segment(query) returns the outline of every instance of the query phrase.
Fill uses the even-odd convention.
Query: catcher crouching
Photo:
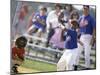
[[[12,70],[10,70],[14,73],[18,73],[18,66],[19,66],[24,62],[25,48],[27,43],[27,39],[23,36],[21,36],[17,38],[15,42],[15,46],[12,48],[12,62],[13,66],[12,64]]]

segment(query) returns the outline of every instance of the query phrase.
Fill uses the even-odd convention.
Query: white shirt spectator
[[[52,11],[48,14],[46,22],[47,26],[47,32],[48,32],[50,28],[55,28],[59,26],[58,18],[59,14],[60,14],[59,12],[58,15],[57,15],[55,10]],[[52,26],[50,24],[51,22]]]

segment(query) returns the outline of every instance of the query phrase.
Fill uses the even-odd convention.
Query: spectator
[[[39,12],[39,13],[34,14],[33,18],[32,16],[32,21],[31,21],[33,25],[27,30],[27,33],[31,34],[37,32],[38,35],[36,36],[41,37],[42,33],[45,31],[46,23],[46,16],[47,18],[46,14],[47,10],[45,7],[42,7]],[[39,41],[38,39],[37,44]]]
[[[56,4],[55,6],[55,10],[53,10],[48,14],[46,22],[47,26],[47,33],[48,33],[46,46],[48,47],[49,43],[50,40],[54,33],[54,29],[59,26],[58,19],[58,17],[61,11],[62,7],[60,4]]]

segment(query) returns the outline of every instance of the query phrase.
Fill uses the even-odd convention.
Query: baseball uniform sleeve
[[[90,22],[93,28],[97,27],[96,26],[96,22],[94,18],[92,16],[90,21],[92,22]]]

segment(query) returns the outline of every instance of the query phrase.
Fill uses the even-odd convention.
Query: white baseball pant
[[[83,46],[79,43],[77,43],[78,46],[77,51],[78,49],[77,54],[75,61],[77,61],[73,64],[78,65],[79,65],[79,62],[80,56],[83,50]]]
[[[92,35],[88,34],[83,34],[85,35],[81,35],[80,40],[83,44],[83,48],[81,47],[80,46],[80,50],[84,48],[85,58],[85,67],[88,68],[90,67],[90,57],[91,47],[90,43],[92,38]]]
[[[66,49],[62,56],[61,57],[57,64],[57,71],[71,70],[74,70],[74,66],[73,66],[76,61],[75,62],[77,55],[77,50],[78,52],[77,48],[73,49]]]

